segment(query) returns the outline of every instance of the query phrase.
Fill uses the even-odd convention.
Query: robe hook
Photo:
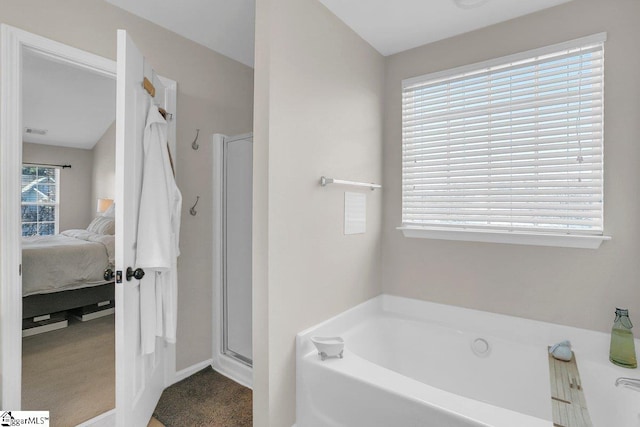
[[[199,133],[200,129],[196,129],[197,133],[195,138],[191,145],[194,150],[198,150],[199,148],[199,144],[197,144],[198,136],[199,138]]]
[[[200,196],[197,196],[196,202],[194,204],[190,209],[189,211],[192,216],[195,216],[197,213],[196,209],[195,209],[199,201]]]

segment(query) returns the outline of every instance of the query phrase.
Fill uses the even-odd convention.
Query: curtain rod
[[[63,169],[73,167],[69,164],[63,164],[65,165],[57,164],[37,163],[27,162],[23,162],[23,164],[35,166],[46,166],[59,167]]]

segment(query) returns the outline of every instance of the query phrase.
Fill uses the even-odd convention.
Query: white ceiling
[[[386,56],[436,41],[481,28],[564,3],[571,0],[495,0],[481,1],[480,7],[470,8],[461,8],[452,0],[319,0],[331,11],[382,54]]]
[[[127,11],[159,25],[244,64],[253,67],[254,61],[254,54],[255,0],[183,0],[179,1],[137,0],[105,0],[108,2]]]
[[[364,39],[385,56],[501,22],[567,2],[572,0],[318,0]],[[180,1],[156,0],[105,0],[110,3],[157,24],[244,64],[254,67],[254,50],[255,0],[184,0]],[[456,1],[464,4],[478,2],[480,7],[457,7]]]
[[[451,0],[318,0],[381,53],[388,55],[564,3],[572,0],[478,0],[482,5],[475,8],[460,8]],[[24,126],[47,130],[47,135],[24,134],[24,141],[45,144],[91,149],[115,119],[115,80],[50,60],[29,52],[24,53],[24,83],[23,90]],[[247,65],[253,66],[255,0],[183,0],[179,2],[151,0],[106,0],[111,3]],[[477,0],[457,0],[465,3]]]
[[[27,142],[76,148],[91,149],[114,121],[116,112],[115,108],[116,84],[115,80],[92,72],[54,61],[26,50],[23,57],[23,141]],[[26,133],[25,128],[33,128],[47,130],[46,136]]]

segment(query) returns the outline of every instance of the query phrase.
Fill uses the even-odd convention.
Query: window
[[[605,35],[601,34],[566,43],[439,73],[404,80],[402,99],[402,229],[456,232],[455,240],[497,241],[478,236],[489,233],[504,235],[599,236],[597,246],[604,238],[603,233],[603,46]],[[464,238],[460,232],[477,237]]]
[[[49,167],[33,165],[23,165],[22,170],[21,210],[22,226],[22,236],[45,235],[52,235],[58,233],[59,192],[59,169],[54,167]]]

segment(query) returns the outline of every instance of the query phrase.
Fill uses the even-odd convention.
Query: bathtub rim
[[[313,357],[315,349],[309,338],[313,335],[340,335],[356,326],[372,315],[381,314],[399,315],[403,317],[408,315],[415,320],[438,323],[443,326],[454,327],[473,332],[480,328],[479,335],[489,335],[511,340],[549,346],[570,337],[579,365],[583,362],[595,363],[615,372],[619,376],[628,376],[630,370],[610,365],[608,361],[608,350],[610,335],[606,333],[536,320],[414,299],[385,294],[380,294],[301,332],[296,335],[296,363],[301,364],[304,358]],[[496,406],[492,407],[545,422],[550,426],[553,422]],[[296,378],[297,389],[296,394],[298,402],[302,397],[298,394],[301,387],[301,376],[297,373]],[[587,398],[593,419],[593,411],[598,405],[590,398],[587,389]],[[390,370],[394,375],[418,381]],[[473,318],[473,328],[468,327],[469,318]],[[460,413],[459,408],[451,408],[451,412]],[[485,405],[493,406],[484,402],[468,399]],[[640,344],[640,340],[635,339],[637,349]],[[344,351],[348,351],[349,346],[348,339]],[[448,316],[453,312],[457,316]],[[449,393],[443,390],[436,389],[441,392]],[[469,399],[463,396],[455,395],[462,398]],[[354,353],[348,352],[350,357]]]
[[[333,331],[350,329],[356,322],[360,322],[368,316],[383,313],[425,322],[435,323],[441,326],[459,329],[476,333],[480,335],[484,334],[514,341],[530,343],[534,340],[540,345],[550,346],[571,337],[572,348],[580,359],[599,360],[608,359],[609,333],[503,314],[392,295],[383,293],[346,310],[296,334],[296,343],[313,331],[317,335],[329,334]],[[310,342],[300,341],[304,355],[315,348]],[[636,348],[640,348],[640,339],[635,338]]]

